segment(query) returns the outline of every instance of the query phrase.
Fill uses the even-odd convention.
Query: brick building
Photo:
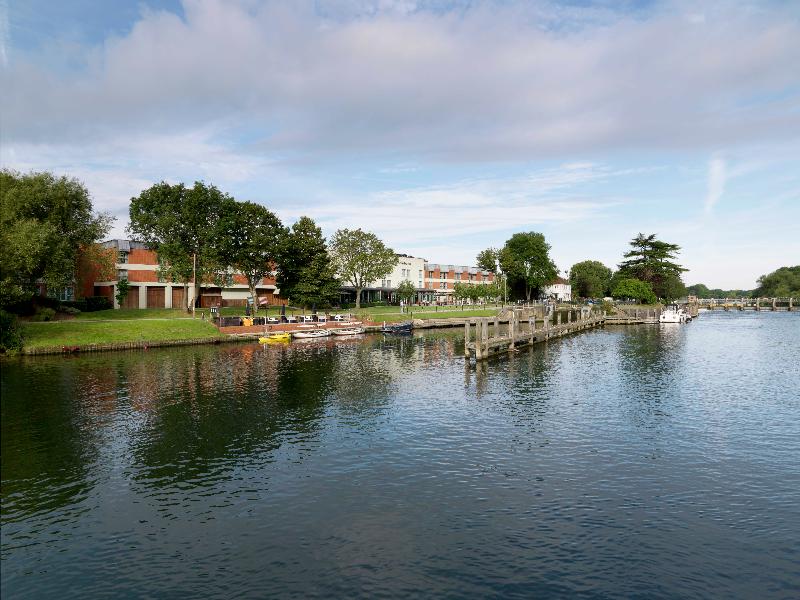
[[[115,272],[113,280],[93,280],[91,294],[84,290],[84,295],[106,296],[114,302],[114,308],[183,308],[191,305],[194,295],[194,286],[170,282],[160,277],[157,253],[142,243],[130,240],[116,239],[103,242],[102,247],[115,254]],[[200,294],[200,306],[245,306],[250,295],[246,279],[243,275],[233,273],[232,283],[225,287],[219,287],[212,284],[202,284]],[[264,278],[256,288],[260,305],[286,304],[278,295],[274,278]],[[117,303],[115,298],[116,286],[120,279],[127,279],[130,285],[130,291],[122,306]]]

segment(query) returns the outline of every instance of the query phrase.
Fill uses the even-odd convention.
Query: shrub
[[[16,316],[0,309],[0,352],[16,351],[21,349],[23,344],[22,331]]]
[[[111,309],[113,308],[113,303],[107,296],[91,296],[85,298],[86,308],[80,310],[85,310],[85,312],[92,312]]]
[[[55,316],[56,312],[54,309],[47,307],[42,307],[37,310],[36,314],[32,317],[31,321],[51,321]]]
[[[59,310],[59,312],[65,313],[66,314],[73,315],[78,314],[82,312],[81,310],[75,307],[71,306],[61,306]]]

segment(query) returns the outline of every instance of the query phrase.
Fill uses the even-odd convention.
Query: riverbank
[[[212,324],[206,321],[194,319],[137,319],[139,320],[99,321],[63,321],[26,323],[22,324],[24,340],[23,354],[47,354],[73,351],[100,350],[109,350],[203,343],[217,343],[229,339]]]

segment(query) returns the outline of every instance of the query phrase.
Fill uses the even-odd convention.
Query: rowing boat
[[[350,328],[344,328],[331,330],[331,333],[336,336],[351,336],[363,334],[366,330],[362,327],[352,327]]]

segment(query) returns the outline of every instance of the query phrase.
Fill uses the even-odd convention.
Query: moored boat
[[[407,322],[396,323],[392,323],[388,324],[384,322],[381,330],[383,333],[400,334],[404,334],[411,333],[413,328],[413,321],[405,321]]]
[[[363,334],[366,330],[362,327],[349,327],[347,328],[335,329],[331,330],[331,333],[336,336],[351,336]]]
[[[685,323],[691,320],[691,317],[683,309],[678,307],[676,303],[663,309],[659,316],[659,323]]]
[[[297,331],[292,334],[294,338],[299,339],[314,339],[327,337],[331,335],[330,330],[321,329],[310,331]]]
[[[285,343],[291,341],[291,334],[287,332],[282,332],[280,333],[274,333],[270,335],[260,337],[258,341],[262,344],[277,343]]]

